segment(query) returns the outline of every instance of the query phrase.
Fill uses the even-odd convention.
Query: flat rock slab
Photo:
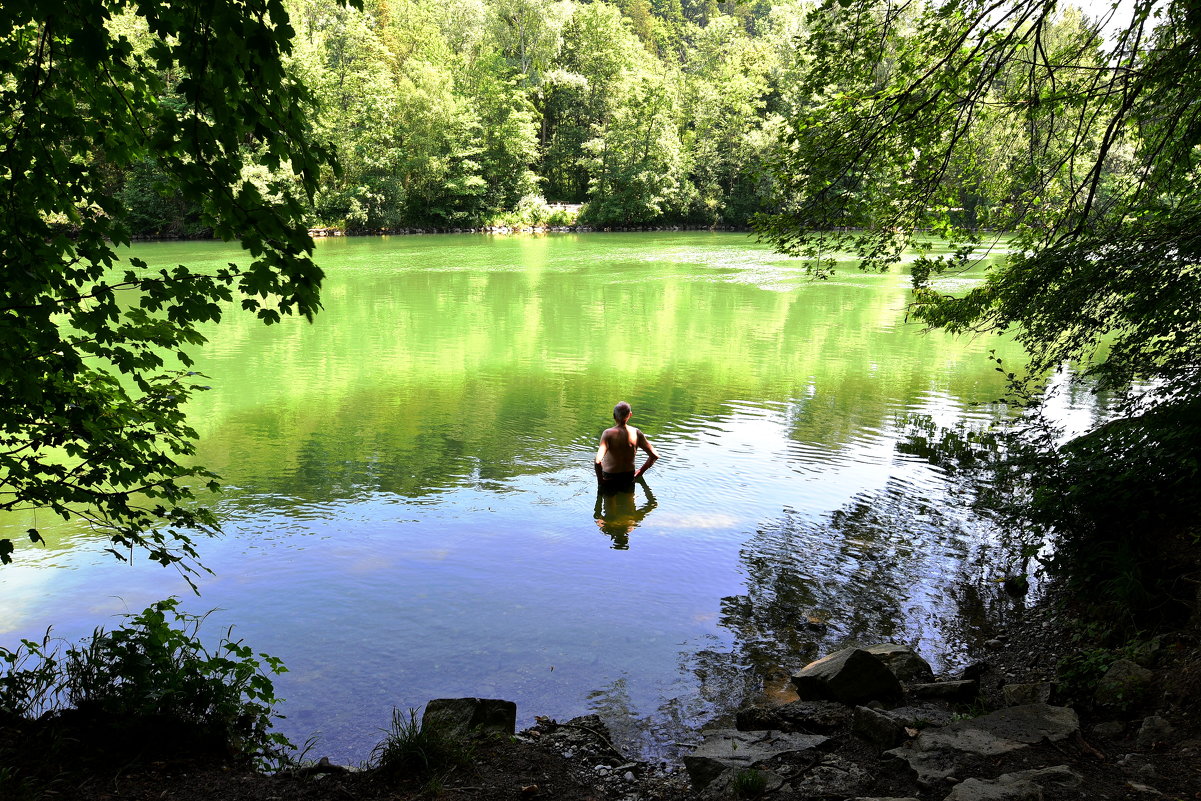
[[[1000,776],[998,780],[1023,781],[1030,781],[1044,788],[1076,789],[1080,787],[1084,778],[1065,764],[1051,767],[1021,771]]]
[[[734,729],[719,729],[705,732],[704,742],[683,760],[694,788],[701,789],[714,781],[727,769],[745,769],[777,756],[815,750],[830,740],[825,736],[773,731],[745,732]]]
[[[956,786],[944,801],[1042,801],[1044,788],[1069,789],[1079,788],[1083,778],[1065,765],[1004,774],[993,780],[970,778]]]
[[[875,778],[863,768],[848,760],[831,754],[790,782],[794,797],[806,799],[819,799],[823,798],[840,799],[865,791],[872,785]]]
[[[740,793],[748,792],[748,787],[753,788],[757,796],[767,796],[778,791],[784,787],[785,783],[783,778],[769,771],[730,768],[725,770],[705,788],[699,797],[704,801],[729,801],[729,799],[741,797]]]
[[[910,689],[916,697],[931,700],[941,700],[953,702],[970,702],[979,694],[979,682],[973,679],[913,684]]]
[[[1006,708],[974,719],[960,721],[939,729],[924,730],[913,742],[884,753],[907,761],[923,785],[929,785],[956,774],[960,765],[971,757],[992,757],[1023,750],[1043,742],[1056,742],[1066,739],[1079,731],[1079,719],[1073,709],[1042,704],[1032,704]]]
[[[954,722],[954,714],[944,705],[932,703],[916,703],[888,710],[887,714],[894,719],[906,726],[918,729],[946,726]]]
[[[863,649],[847,648],[829,655],[808,665],[791,678],[801,700],[833,700],[848,704],[863,704],[873,700],[895,700],[901,697],[903,690],[899,680],[880,659]]]
[[[423,713],[421,726],[423,730],[429,727],[441,730],[452,736],[465,737],[475,733],[496,733],[514,735],[516,718],[516,706],[514,702],[498,699],[471,698],[434,699],[428,703]]]
[[[1050,682],[1038,682],[1036,683],[1021,683],[1007,684],[1002,687],[1002,698],[1005,706],[1013,706],[1038,703],[1045,704],[1050,702],[1055,686]]]
[[[753,731],[774,730],[784,732],[797,732],[813,734],[826,734],[834,732],[846,726],[851,713],[846,705],[833,701],[796,701],[774,708],[751,707],[738,710],[736,717],[736,728],[742,731]]]
[[[1028,781],[1002,782],[998,780],[986,780],[970,778],[954,787],[944,801],[1043,801],[1042,789],[1038,785]]]

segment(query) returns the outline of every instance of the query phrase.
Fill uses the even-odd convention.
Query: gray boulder
[[[1051,682],[1037,682],[1033,683],[1017,683],[1004,685],[1001,690],[1004,706],[1015,706],[1029,704],[1045,704],[1050,702],[1054,686]]]
[[[1094,700],[1101,705],[1121,708],[1125,708],[1138,703],[1149,693],[1154,680],[1153,672],[1128,659],[1119,659],[1113,663],[1099,681],[1094,691]]]
[[[511,735],[515,732],[516,706],[514,702],[497,699],[469,698],[432,699],[427,705],[422,716],[421,728],[439,729],[451,736],[464,737],[479,733],[495,733]]]
[[[1133,660],[1141,666],[1150,668],[1156,664],[1156,663],[1165,652],[1163,635],[1159,635],[1140,644],[1133,655]]]
[[[1136,736],[1136,746],[1142,750],[1151,750],[1158,746],[1170,741],[1175,736],[1175,729],[1167,719],[1159,716],[1150,716],[1145,718]]]
[[[957,722],[942,728],[925,730],[918,737],[901,747],[884,752],[889,756],[905,760],[923,785],[935,784],[957,773],[964,762],[977,757],[995,757],[1022,751],[1045,741],[1059,742],[1079,732],[1079,719],[1073,709],[1039,704],[1032,704],[1007,708],[976,718]]]
[[[1094,736],[1105,739],[1116,739],[1122,736],[1126,728],[1125,724],[1120,721],[1108,721],[1094,725],[1091,731]]]
[[[848,704],[862,704],[872,700],[895,700],[901,697],[903,689],[898,679],[879,658],[860,648],[848,648],[827,656],[808,665],[791,678],[801,700],[833,700]]]
[[[703,742],[690,754],[684,757],[684,764],[694,787],[698,789],[706,787],[728,769],[740,770],[749,768],[777,756],[812,751],[827,743],[829,737],[772,731],[760,732],[744,732],[733,729],[718,729],[705,732]]]
[[[1158,778],[1158,772],[1152,759],[1145,754],[1130,753],[1122,756],[1116,763],[1118,767],[1125,775],[1145,781]]]
[[[935,679],[931,666],[910,647],[903,645],[891,643],[884,643],[866,647],[864,650],[881,660],[901,682],[931,682]]]

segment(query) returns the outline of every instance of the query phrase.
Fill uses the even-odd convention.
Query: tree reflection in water
[[[965,635],[956,622],[960,582],[974,581],[970,556],[981,543],[981,532],[965,530],[968,522],[958,517],[953,509],[925,498],[920,488],[894,477],[881,491],[860,494],[822,520],[809,520],[791,510],[763,526],[744,545],[740,557],[747,573],[746,594],[722,598],[722,625],[733,631],[744,661],[767,673],[779,667],[792,669],[845,645],[895,640],[917,646],[936,664],[955,660]]]
[[[762,524],[744,545],[739,556],[746,576],[745,593],[722,598],[720,624],[733,634],[733,644],[724,648],[715,642],[681,653],[681,673],[694,682],[640,724],[655,729],[658,740],[688,741],[691,729],[751,702],[777,703],[789,700],[791,675],[810,661],[847,646],[891,641],[913,645],[940,672],[953,672],[989,636],[992,623],[1023,611],[1020,602],[1005,595],[996,582],[998,535],[988,524],[945,496],[936,502],[920,487],[895,477],[881,490],[861,493],[827,516],[815,520],[787,507],[778,518]],[[659,754],[676,753],[670,746]]]

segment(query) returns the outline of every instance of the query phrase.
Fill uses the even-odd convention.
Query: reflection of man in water
[[[597,478],[601,492],[632,492],[634,484],[659,458],[654,448],[640,430],[627,424],[632,414],[631,406],[623,400],[615,406],[613,414],[616,425],[602,434],[594,465]],[[640,469],[635,470],[635,458],[639,447],[649,455]]]
[[[598,528],[612,539],[614,549],[628,549],[629,535],[656,505],[655,498],[646,482],[639,479],[646,494],[646,501],[641,508],[636,506],[635,495],[632,486],[629,491],[609,492],[598,490],[594,511],[594,515]]]

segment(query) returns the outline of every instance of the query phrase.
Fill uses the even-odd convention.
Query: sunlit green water
[[[490,238],[465,235],[320,241],[317,259],[327,272],[323,312],[312,325],[294,319],[268,328],[237,312],[215,329],[199,363],[214,387],[193,403],[202,462],[223,475],[228,488],[218,506],[228,534],[201,547],[210,569],[189,609],[215,608],[213,628],[233,622],[247,642],[284,658],[285,731],[299,741],[319,731],[317,751],[344,760],[364,759],[395,706],[419,706],[432,697],[479,694],[516,700],[522,721],[601,710],[623,737],[656,747],[752,691],[773,665],[792,667],[843,642],[891,638],[914,643],[939,665],[957,658],[965,635],[955,613],[986,603],[970,589],[975,548],[990,538],[950,494],[941,474],[895,449],[907,414],[982,420],[1002,387],[985,351],[998,345],[923,334],[904,322],[905,276],[849,273],[828,282],[810,282],[796,265],[739,235],[694,233]],[[187,589],[174,573],[148,565],[117,566],[87,532],[67,530],[46,549],[21,549],[17,564],[0,570],[5,645],[48,626],[73,637],[120,612]],[[597,437],[621,398],[663,457],[633,498],[599,503],[590,467]],[[236,261],[237,254],[216,243],[138,245],[137,255],[154,265]],[[806,631],[806,614],[829,616],[829,632]]]

